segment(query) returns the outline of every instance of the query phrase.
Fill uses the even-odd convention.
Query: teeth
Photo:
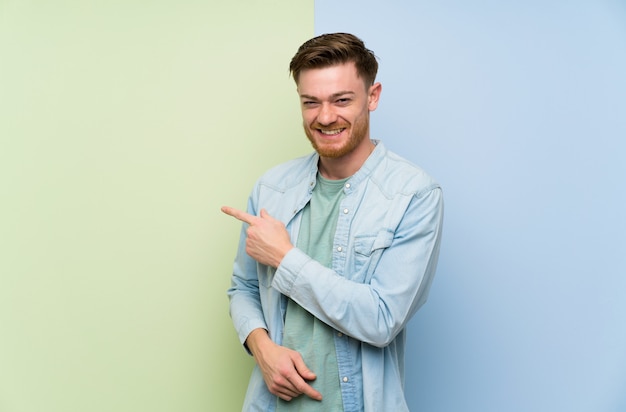
[[[322,134],[329,135],[334,135],[339,133],[345,129],[339,128],[341,129],[328,130],[324,130],[320,129],[320,131]]]

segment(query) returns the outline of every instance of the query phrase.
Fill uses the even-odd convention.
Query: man
[[[300,99],[304,130],[316,153],[276,166],[260,178],[250,196],[247,213],[225,206],[221,211],[244,222],[229,291],[231,317],[241,341],[256,361],[244,403],[244,411],[341,411],[396,412],[408,410],[404,395],[405,325],[425,300],[435,272],[439,249],[443,210],[442,194],[439,185],[419,168],[387,150],[380,141],[370,139],[369,115],[378,105],[382,87],[375,79],[378,66],[375,55],[356,36],[343,33],[321,35],[304,43],[293,58],[290,67]]]

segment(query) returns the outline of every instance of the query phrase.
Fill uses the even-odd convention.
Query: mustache
[[[349,124],[348,124],[344,122],[336,122],[329,124],[324,125],[317,122],[316,122],[310,126],[313,129],[330,130],[341,129],[345,129],[349,127]]]

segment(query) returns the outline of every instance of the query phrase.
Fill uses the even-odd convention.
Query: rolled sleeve
[[[311,262],[313,260],[309,256],[299,249],[294,247],[286,254],[281,263],[277,269],[272,283],[272,287],[287,296],[291,296],[298,277],[302,272],[307,263]]]

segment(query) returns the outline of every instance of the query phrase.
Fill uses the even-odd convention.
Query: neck
[[[318,167],[319,172],[324,178],[334,180],[344,179],[353,175],[360,169],[374,149],[375,147],[374,143],[369,139],[364,144],[359,146],[358,148],[346,155],[338,158],[320,157]]]

